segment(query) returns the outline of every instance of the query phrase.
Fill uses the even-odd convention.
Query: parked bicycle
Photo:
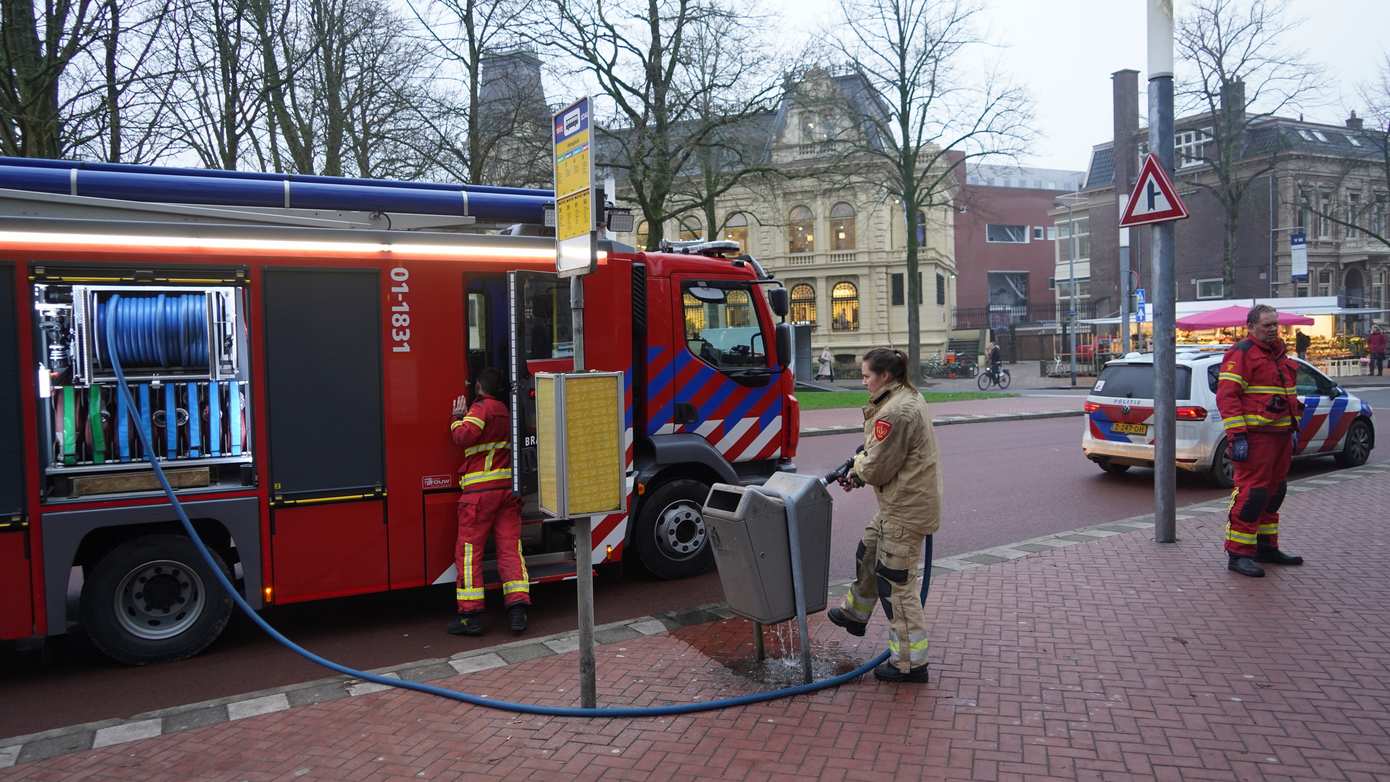
[[[997,385],[1001,390],[1006,389],[1010,386],[1011,380],[1011,376],[1009,370],[1001,367],[996,371],[988,368],[978,374],[977,381],[977,385],[981,391],[987,390],[992,386]]]

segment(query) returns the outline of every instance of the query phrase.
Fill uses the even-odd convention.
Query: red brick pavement
[[[1383,569],[1390,559],[1390,477],[1378,472],[1289,497],[1284,545],[1311,560],[1304,568],[1276,570],[1263,580],[1245,579],[1225,571],[1219,515],[1183,522],[1178,545],[1159,547],[1140,531],[937,578],[928,604],[933,680],[929,686],[885,685],[869,679],[818,694],[706,714],[664,719],[558,719],[508,714],[397,691],[340,700],[14,767],[0,774],[6,780],[640,780],[1158,779],[1163,780],[1390,780],[1390,586]],[[734,619],[599,648],[600,701],[609,704],[650,704],[722,697],[754,688],[742,673],[751,655],[748,624]],[[446,684],[494,698],[556,704],[575,704],[575,656],[567,654],[459,677]],[[815,617],[812,628],[818,656],[846,665],[874,654],[886,635],[880,620],[860,642]]]

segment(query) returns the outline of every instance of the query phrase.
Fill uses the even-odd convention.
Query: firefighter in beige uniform
[[[875,670],[875,677],[887,681],[927,682],[928,678],[928,638],[919,594],[921,573],[918,560],[925,541],[939,529],[942,488],[934,431],[925,401],[906,376],[906,357],[898,350],[876,349],[867,353],[861,370],[870,394],[870,403],[865,409],[865,450],[857,456],[845,487],[873,485],[879,504],[879,512],[866,529],[856,555],[856,578],[841,607],[830,610],[828,618],[854,635],[863,636],[877,598],[889,622],[889,649],[893,657]]]

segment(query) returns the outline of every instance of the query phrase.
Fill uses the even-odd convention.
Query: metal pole
[[[1070,380],[1073,387],[1077,385],[1076,341],[1076,326],[1075,322],[1077,291],[1076,286],[1075,263],[1078,251],[1078,238],[1073,213],[1075,194],[1068,201],[1068,218],[1070,238],[1069,269],[1070,283],[1068,301],[1067,322],[1069,326]]]
[[[1172,221],[1154,224],[1151,234],[1153,257],[1153,276],[1154,416],[1154,456],[1155,540],[1160,543],[1176,542],[1175,496],[1176,488],[1175,441],[1176,437],[1175,252],[1175,227]],[[1170,177],[1174,169],[1173,41],[1173,0],[1148,0],[1149,145]]]
[[[753,635],[755,659],[760,662],[765,660],[766,656],[763,630],[763,626],[761,622],[753,621]]]
[[[1130,237],[1128,228],[1122,227],[1119,231],[1120,300],[1121,326],[1121,354],[1127,354],[1131,351],[1130,340],[1130,298],[1131,290]],[[1124,200],[1123,194],[1120,200]]]
[[[596,708],[596,668],[594,650],[594,614],[591,516],[586,515],[573,520],[576,569],[578,638],[579,648],[581,707]],[[584,307],[583,276],[570,277],[570,299],[572,315],[573,371],[584,372],[584,332],[583,315]]]

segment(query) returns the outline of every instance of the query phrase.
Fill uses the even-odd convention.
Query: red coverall
[[[1296,394],[1297,363],[1287,356],[1285,344],[1277,339],[1269,346],[1247,337],[1225,353],[1218,376],[1217,403],[1228,441],[1243,433],[1250,447],[1246,461],[1233,463],[1235,488],[1231,496],[1225,548],[1231,555],[1253,557],[1259,548],[1278,549],[1278,510],[1286,495],[1286,477],[1290,466],[1297,426],[1302,414],[1302,404]]]
[[[459,469],[462,494],[458,502],[458,529],[455,559],[458,573],[456,595],[458,613],[478,613],[484,608],[483,550],[489,531],[494,532],[496,556],[506,605],[530,605],[529,580],[520,542],[521,501],[511,490],[510,413],[500,401],[481,394],[463,419],[451,422],[452,441],[465,449],[465,460]]]

